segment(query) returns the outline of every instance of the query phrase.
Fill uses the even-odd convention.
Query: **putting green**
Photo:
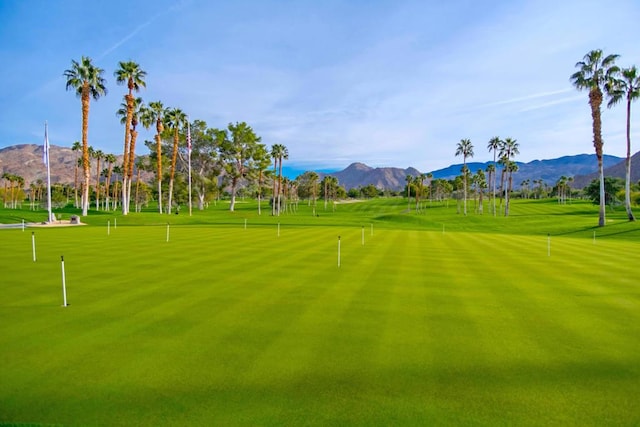
[[[142,217],[120,218],[117,229],[97,225],[64,229],[1,230],[0,250],[3,254],[0,316],[0,422],[78,425],[410,425],[634,425],[640,422],[640,292],[636,275],[640,248],[635,227],[621,238],[589,238],[588,219],[577,217],[549,226],[558,232],[548,237],[532,212],[528,232],[500,232],[500,227],[517,228],[512,218],[486,231],[484,224],[497,219],[451,216],[403,214],[384,202],[372,202],[368,215],[366,202],[312,219],[294,215],[257,219],[248,211],[214,217],[210,223],[171,224],[167,243],[167,224],[144,226]],[[60,255],[64,255],[69,307],[62,307]],[[35,233],[37,261],[32,260],[31,232]],[[340,238],[340,264],[338,268],[338,234]]]

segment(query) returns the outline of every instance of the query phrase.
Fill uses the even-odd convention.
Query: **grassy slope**
[[[404,204],[390,200],[339,206],[337,211],[311,218],[302,206],[298,215],[256,217],[252,204],[233,214],[221,211],[172,216],[170,242],[166,242],[166,216],[136,215],[118,219],[119,226],[106,233],[106,215],[86,218],[93,226],[68,229],[35,229],[39,261],[32,263],[30,231],[1,230],[0,249],[3,254],[3,298],[0,309],[0,422],[35,422],[73,425],[242,424],[246,425],[335,424],[636,425],[640,420],[637,397],[640,391],[640,293],[637,286],[638,226],[615,218],[608,228],[593,229],[598,213],[589,205],[558,206],[553,203],[525,202],[515,205],[511,219],[455,215],[455,207],[433,209],[425,214],[402,213]],[[60,255],[64,254],[71,307],[60,308]],[[341,268],[337,268],[337,235],[341,235]],[[150,222],[157,226],[127,227]],[[281,222],[280,238],[274,224]]]

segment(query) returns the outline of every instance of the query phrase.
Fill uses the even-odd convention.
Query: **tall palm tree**
[[[181,110],[177,108],[172,108],[166,114],[166,120],[168,127],[173,131],[173,148],[171,160],[171,164],[169,185],[168,204],[167,213],[171,215],[173,188],[177,159],[180,129],[186,125],[186,114]]]
[[[74,205],[77,209],[79,207],[78,198],[78,171],[79,167],[78,160],[78,152],[82,150],[82,145],[80,141],[75,141],[72,146],[71,150],[76,153],[75,161],[74,174],[74,186],[75,198]]]
[[[407,186],[407,193],[408,205],[408,209],[407,209],[410,213],[410,190],[413,183],[413,176],[411,175],[406,175],[405,179]]]
[[[432,197],[432,192],[433,174],[431,173],[427,173],[426,176],[429,182],[428,181],[429,200],[430,205],[431,207]]]
[[[261,204],[263,187],[265,175],[265,170],[269,167],[270,163],[270,154],[266,146],[262,144],[258,144],[254,153],[253,154],[253,159],[257,173],[258,173],[257,180],[258,192],[257,190],[258,202],[258,215],[261,215]]]
[[[113,166],[117,159],[114,154],[105,154],[105,160],[108,164],[105,183],[105,210],[109,210],[110,198],[110,186],[111,178],[113,170]]]
[[[146,87],[145,76],[146,78],[146,72],[140,68],[139,64],[132,61],[121,61],[118,68],[114,73],[118,85],[127,84],[128,92],[125,96],[126,111],[124,123],[125,133],[123,155],[124,157],[123,162],[122,209],[124,215],[128,214],[129,208],[129,197],[128,193],[130,189],[130,178],[133,172],[129,170],[133,162],[129,160],[131,151],[130,147],[131,139],[131,127],[136,101],[132,92],[139,92],[141,87]]]
[[[504,171],[508,174],[508,184],[505,189],[505,216],[508,216],[509,208],[510,195],[512,188],[512,176],[513,172],[517,171],[517,166],[511,160],[515,155],[519,154],[519,143],[514,138],[506,138],[502,143],[500,147],[500,157],[505,160],[505,167]]]
[[[128,154],[129,164],[127,169],[129,175],[127,179],[128,187],[126,191],[127,195],[126,208],[129,213],[131,196],[131,188],[135,163],[135,150],[138,133],[136,129],[142,115],[145,114],[146,108],[142,99],[139,97],[134,100],[134,108],[131,120],[129,156]]]
[[[82,206],[82,216],[86,216],[88,212],[89,194],[89,181],[90,177],[89,164],[88,141],[88,125],[90,98],[97,100],[102,96],[106,95],[107,92],[105,79],[102,77],[104,70],[94,65],[91,59],[83,56],[79,62],[72,60],[72,67],[64,72],[64,76],[66,79],[66,90],[72,89],[75,90],[77,96],[81,98],[82,112],[82,137],[84,184]]]
[[[591,51],[584,56],[583,61],[578,61],[575,66],[580,69],[570,77],[573,85],[579,90],[589,90],[589,103],[591,110],[592,120],[593,142],[597,157],[600,182],[600,196],[599,219],[598,225],[602,227],[606,225],[605,214],[605,195],[603,161],[603,145],[601,119],[601,113],[600,109],[603,99],[603,94],[602,89],[611,76],[620,70],[615,66],[615,62],[619,55],[615,54],[609,55],[605,57],[602,50],[598,49]]]
[[[276,173],[277,179],[277,186],[274,180],[274,186],[273,203],[272,214],[279,216],[281,212],[281,208],[282,180],[282,159],[288,159],[289,154],[287,147],[281,144],[274,144],[271,148],[271,156],[274,160],[274,173]]]
[[[631,123],[630,119],[631,115],[631,103],[640,97],[640,74],[635,66],[620,70],[605,86],[609,99],[608,105],[609,108],[621,101],[622,99],[626,99],[626,159],[625,164],[626,168],[625,185],[625,205],[626,211],[629,221],[635,221],[634,215],[631,209],[630,195],[631,191],[630,187],[631,179],[631,140],[630,133]]]
[[[492,189],[493,213],[495,217],[497,215],[496,204],[496,173],[495,175],[496,167],[496,159],[498,150],[501,146],[501,142],[500,138],[496,136],[490,139],[488,143],[487,147],[490,153],[493,152],[494,157],[493,162],[493,176],[492,174],[493,181],[491,181]]]
[[[148,115],[150,120],[156,122],[156,133],[155,137],[156,147],[156,174],[158,190],[158,206],[159,212],[161,215],[163,211],[162,204],[162,139],[161,135],[164,131],[164,123],[166,111],[161,101],[149,102],[149,107],[143,116]],[[144,127],[147,122],[145,118],[142,122]]]
[[[469,157],[473,157],[474,153],[473,150],[473,146],[470,139],[461,139],[456,148],[455,156],[463,155],[463,195],[464,195],[463,210],[465,217],[467,214],[467,186],[466,159]]]
[[[96,161],[96,184],[95,188],[96,200],[96,210],[99,210],[100,188],[100,162],[104,157],[103,151],[99,150],[93,150],[92,156]]]
[[[512,190],[513,180],[512,176],[513,172],[517,172],[518,168],[519,168],[516,162],[514,161],[508,160],[507,166],[508,174],[509,174],[508,181],[508,189],[505,206],[505,216],[509,216],[509,209],[510,205],[509,203],[510,199],[509,194],[510,194]]]
[[[278,187],[279,191],[278,192],[278,215],[280,215],[281,204],[282,184],[283,176],[282,172],[283,164],[283,159],[288,159],[289,155],[288,150],[286,146],[282,145],[282,147],[279,151],[279,167],[278,178],[279,182]]]
[[[311,186],[311,190],[313,199],[313,213],[315,214],[316,203],[317,193],[317,188],[318,184],[319,176],[316,172],[311,171],[309,174],[309,185]]]
[[[4,172],[1,177],[4,181],[3,203],[3,205],[6,209],[7,206],[7,202],[8,188],[8,182],[9,184],[11,178],[11,174],[8,172]]]

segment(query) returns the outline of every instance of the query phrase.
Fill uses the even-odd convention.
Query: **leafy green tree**
[[[604,203],[607,205],[612,206],[618,202],[616,195],[624,186],[624,182],[621,178],[609,177],[605,177],[604,181],[605,193]],[[584,190],[585,195],[595,204],[602,204],[600,197],[601,196],[599,180],[594,179]]]
[[[583,61],[580,61],[575,65],[579,70],[570,77],[573,85],[579,90],[588,90],[589,94],[589,103],[591,110],[592,120],[593,142],[597,157],[600,183],[600,193],[599,226],[604,227],[606,223],[605,216],[605,188],[603,164],[603,147],[601,113],[600,109],[603,99],[603,87],[618,70],[614,63],[620,55],[614,54],[605,57],[602,50],[597,49],[591,51],[584,56]]]
[[[243,122],[239,123],[234,124],[230,123],[221,138],[220,152],[220,156],[224,166],[227,178],[230,182],[231,192],[231,196],[230,211],[235,211],[236,195],[240,181],[246,177],[250,167],[250,162],[257,144],[261,140],[247,123]]]
[[[631,192],[631,102],[640,98],[640,74],[635,66],[633,66],[613,73],[612,77],[605,85],[609,98],[608,107],[611,107],[626,98],[626,141],[625,180],[625,207],[627,215],[629,221],[636,221],[631,208],[631,200],[630,196]]]
[[[84,180],[83,196],[82,203],[82,216],[86,216],[88,212],[89,200],[89,183],[90,179],[88,143],[88,126],[90,98],[97,100],[107,92],[105,79],[102,77],[104,70],[94,65],[90,58],[82,56],[80,62],[73,60],[71,68],[66,70],[63,75],[66,79],[66,90],[73,89],[81,100],[82,110],[82,152]]]
[[[317,173],[313,171],[307,171],[297,177],[299,183],[298,188],[298,195],[302,198],[308,198],[308,205],[311,206],[313,202],[313,207],[315,210],[316,203],[316,199],[318,192],[318,187],[319,177]]]
[[[469,139],[463,139],[457,144],[455,156],[463,155],[463,171],[466,171],[466,159],[474,155],[473,149],[473,145]],[[464,173],[463,180],[463,195],[464,199],[463,206],[464,215],[467,216],[467,174],[463,172]]]

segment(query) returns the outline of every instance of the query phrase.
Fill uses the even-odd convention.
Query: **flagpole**
[[[191,173],[191,156],[192,146],[190,130],[190,125],[188,115],[187,117],[187,137],[188,159],[188,194],[189,202],[188,200],[189,212],[189,216],[193,215],[192,214],[192,196]]]
[[[50,148],[48,138],[48,126],[45,120],[45,129],[44,152],[44,161],[46,165],[47,173],[47,197],[48,219],[48,223],[54,222],[53,217],[51,203],[51,193],[50,170],[50,159],[49,152]]]

